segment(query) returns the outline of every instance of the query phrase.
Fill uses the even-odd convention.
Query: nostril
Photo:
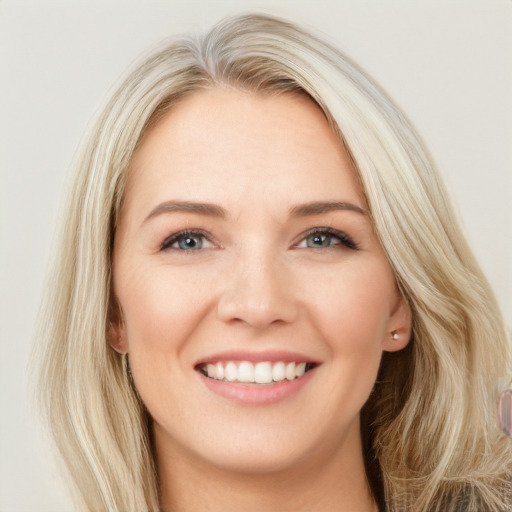
[[[239,295],[245,295],[242,299],[225,296],[220,299],[217,308],[218,317],[223,321],[234,325],[239,324],[246,324],[256,328],[265,328],[271,325],[285,324],[292,322],[296,315],[294,300],[280,295],[275,297],[270,295],[266,301],[257,301],[254,297],[250,295],[249,290],[239,291]]]
[[[217,308],[218,319],[233,325],[245,324],[260,329],[275,324],[292,322],[297,316],[297,295],[294,291],[294,283],[286,267],[281,260],[276,259],[274,252],[264,254],[257,248],[250,253],[240,257],[240,261],[227,273],[218,297]]]

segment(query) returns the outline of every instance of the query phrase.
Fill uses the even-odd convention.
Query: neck
[[[331,509],[340,512],[358,511],[363,512],[376,512],[377,508],[370,492],[365,473],[359,432],[356,428],[357,435],[350,435],[341,446],[327,454],[312,456],[293,467],[271,473],[241,473],[218,467],[190,453],[183,453],[180,447],[174,446],[170,449],[169,443],[159,443],[159,434],[155,431],[158,468],[161,492],[161,512],[236,512],[250,508],[251,512],[266,512],[273,509],[282,512],[324,512]]]

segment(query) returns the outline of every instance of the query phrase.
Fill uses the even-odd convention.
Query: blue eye
[[[353,250],[358,250],[357,244],[343,232],[329,228],[315,228],[309,231],[299,243],[296,247],[302,248],[323,249],[328,249],[338,245],[342,245]]]
[[[176,242],[179,248],[185,250],[198,250],[202,248],[203,244],[203,239],[204,238],[192,235],[186,235],[188,236],[180,237]]]
[[[169,249],[181,251],[199,251],[204,248],[213,246],[202,232],[192,231],[182,231],[177,233],[176,233],[165,239],[161,246],[161,250],[169,250]]]
[[[340,244],[339,240],[329,234],[321,233],[317,233],[309,235],[305,238],[307,247],[312,248],[325,248],[329,247],[334,244]]]

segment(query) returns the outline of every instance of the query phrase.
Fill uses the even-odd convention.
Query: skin
[[[376,510],[365,477],[359,430],[359,413],[374,384],[383,350],[398,351],[409,342],[410,314],[396,287],[395,277],[374,232],[353,168],[319,108],[308,98],[293,94],[261,95],[220,87],[190,94],[149,130],[132,160],[114,245],[114,290],[120,307],[112,337],[115,348],[128,353],[135,385],[153,420],[163,511],[209,511],[328,510],[362,512]],[[212,353],[235,349],[256,352],[262,350],[294,350],[318,362],[307,383],[296,393],[272,405],[244,405],[214,394],[205,387],[194,364]],[[209,202],[225,210],[224,218],[199,212],[157,210],[165,201]],[[162,247],[170,236],[185,229],[202,231],[207,238],[194,240],[202,249],[181,250],[178,242]],[[296,206],[320,201],[344,202],[358,207],[298,215],[289,214]],[[307,230],[328,227],[341,231],[358,249],[333,236],[320,248]]]

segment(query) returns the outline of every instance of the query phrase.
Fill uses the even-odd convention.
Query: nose
[[[273,324],[284,324],[293,322],[297,316],[298,310],[297,298],[294,293],[293,279],[289,271],[276,261],[262,256],[258,257],[254,255],[250,258],[246,258],[231,269],[225,280],[222,293],[218,301],[217,312],[219,319],[225,322],[245,324],[257,329],[263,329]]]

